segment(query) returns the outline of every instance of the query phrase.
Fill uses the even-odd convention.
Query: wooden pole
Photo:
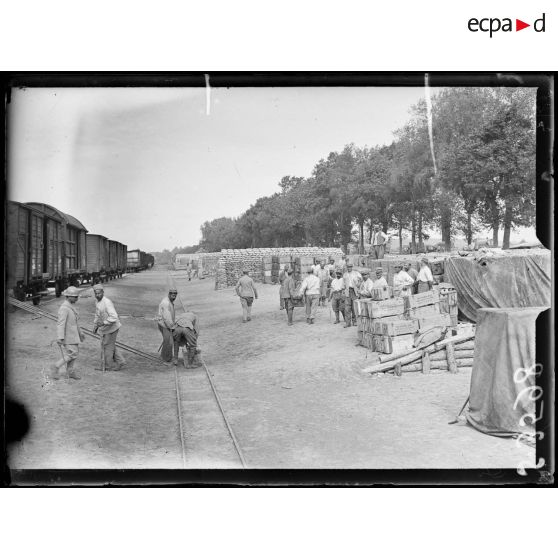
[[[431,368],[430,355],[428,352],[424,352],[422,358],[422,373],[425,374],[429,374]]]
[[[448,368],[451,373],[457,373],[457,363],[456,363],[454,347],[452,343],[448,343],[446,346],[446,352],[447,358]]]

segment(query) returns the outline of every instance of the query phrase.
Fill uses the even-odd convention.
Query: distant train
[[[83,224],[73,216],[68,215],[49,205],[41,203],[23,203],[8,201],[6,209],[6,241],[5,250],[7,279],[6,288],[12,290],[15,297],[22,301],[31,298],[34,304],[38,304],[42,295],[49,286],[53,286],[57,297],[70,285],[77,286],[85,282],[92,284],[101,283],[120,277],[123,273],[151,268],[155,262],[153,256],[137,250],[128,251],[126,245],[97,234],[90,234]],[[130,261],[130,253],[133,261],[136,252],[140,266]]]
[[[134,272],[141,271],[146,269],[150,269],[154,264],[154,256],[151,255],[137,249],[135,250],[131,250],[127,252],[127,262],[128,272]]]

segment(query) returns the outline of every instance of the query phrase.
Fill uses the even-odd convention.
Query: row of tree
[[[340,152],[333,152],[317,163],[310,177],[285,176],[279,183],[279,191],[271,196],[260,198],[238,218],[222,217],[202,224],[200,246],[209,252],[230,248],[316,245],[344,247],[353,240],[353,232],[356,227],[361,250],[374,224],[381,224],[384,231],[397,232],[401,246],[404,233],[411,233],[411,251],[420,251],[428,229],[438,229],[448,250],[453,236],[464,234],[469,245],[476,231],[482,228],[492,229],[494,246],[499,246],[499,230],[503,228],[503,247],[508,248],[512,227],[533,225],[535,213],[535,90],[526,88],[447,88],[432,97],[430,109],[424,100],[411,108],[409,122],[395,133],[395,139],[391,145],[370,148],[348,145]]]

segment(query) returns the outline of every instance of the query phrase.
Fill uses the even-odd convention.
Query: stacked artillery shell
[[[279,272],[285,264],[292,265],[297,258],[305,258],[304,263],[306,267],[306,258],[310,258],[312,265],[315,259],[328,259],[331,255],[336,261],[342,257],[342,251],[338,248],[299,247],[295,248],[259,248],[235,250],[231,249],[222,250],[220,257],[216,264],[216,289],[222,289],[236,284],[244,269],[248,269],[250,275],[255,281],[271,283],[277,281]]]

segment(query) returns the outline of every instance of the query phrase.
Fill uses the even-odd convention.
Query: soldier
[[[307,323],[311,325],[314,323],[316,312],[320,297],[320,280],[313,272],[311,268],[310,268],[307,275],[302,282],[298,294],[305,296],[306,318]]]
[[[289,265],[285,264],[283,270],[279,273],[280,293],[280,308],[281,310],[285,309],[285,299],[289,297],[284,295],[288,292],[287,291],[284,286],[288,280],[289,276],[288,273]]]
[[[249,270],[245,268],[243,271],[243,276],[239,279],[235,288],[237,295],[239,296],[243,312],[243,318],[242,322],[245,323],[251,320],[251,310],[254,299],[258,298],[257,291],[254,282],[250,276],[249,278]]]
[[[174,326],[173,334],[174,344],[174,353],[173,364],[177,365],[178,361],[179,346],[183,346],[183,361],[185,368],[190,369],[202,366],[198,356],[201,351],[197,348],[197,342],[199,334],[199,325],[196,314],[190,311],[187,311],[179,315]]]
[[[342,272],[340,269],[336,271],[336,278],[332,280],[331,285],[331,291],[329,296],[329,300],[331,301],[336,320],[335,320],[334,324],[340,323],[339,312],[341,312],[343,319],[345,319],[344,300],[344,281],[342,277]]]
[[[102,286],[98,284],[93,287],[96,303],[96,308],[94,322],[94,333],[100,333],[105,369],[109,371],[114,370],[118,371],[126,364],[124,359],[116,346],[116,340],[121,324],[112,301],[104,296],[104,290]]]
[[[177,289],[171,288],[168,293],[168,296],[163,299],[159,305],[158,314],[158,327],[163,337],[163,343],[161,353],[162,359],[166,362],[171,362],[173,355],[173,339],[172,334],[175,322],[175,313],[174,302],[177,297]]]
[[[362,278],[363,280],[359,287],[359,291],[358,294],[360,298],[368,298],[372,296],[373,282],[369,277],[369,270],[362,270]]]
[[[374,225],[374,228],[372,238],[371,254],[377,259],[384,259],[385,245],[387,237],[384,233],[379,225]]]
[[[79,323],[79,314],[76,308],[76,303],[80,294],[76,287],[71,286],[62,293],[66,298],[64,302],[60,307],[58,311],[57,332],[57,343],[61,348],[62,354],[62,358],[49,367],[49,376],[55,380],[59,380],[59,369],[66,364],[66,369],[68,373],[68,377],[75,380],[80,380],[81,378],[73,368],[79,352],[79,343],[84,341],[85,338],[81,330]]]
[[[362,280],[361,274],[357,271],[353,271],[353,264],[349,262],[346,264],[347,272],[343,275],[344,282],[345,320],[345,327],[350,327],[352,321],[352,325],[356,325],[356,315],[354,307],[354,301],[358,296],[358,289]]]

